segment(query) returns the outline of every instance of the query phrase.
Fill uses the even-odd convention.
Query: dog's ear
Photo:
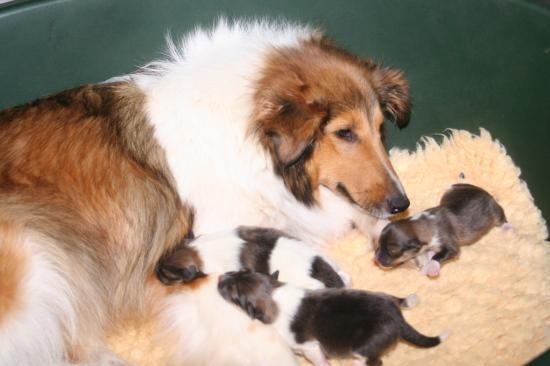
[[[385,117],[394,121],[399,128],[403,128],[409,123],[412,106],[409,93],[409,85],[402,72],[399,70],[369,64],[370,76],[374,89]]]
[[[270,131],[268,135],[270,139],[274,150],[280,162],[285,166],[289,166],[293,164],[305,154],[306,150],[312,143],[312,139],[309,138],[305,140],[302,139],[283,132],[278,132]]]
[[[281,80],[275,83],[266,84],[255,96],[256,102],[256,108],[254,113],[255,131],[260,134],[260,141],[269,148],[283,166],[289,166],[293,164],[310,151],[322,123],[328,114],[328,108],[322,101],[318,100],[312,95],[311,88],[296,74],[281,75]]]

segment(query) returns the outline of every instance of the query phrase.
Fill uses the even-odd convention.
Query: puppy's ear
[[[402,72],[399,70],[377,66],[369,64],[371,80],[376,94],[385,117],[394,121],[399,128],[406,127],[409,122],[412,106],[409,93],[409,85]]]
[[[279,270],[274,271],[271,275],[271,276],[274,280],[278,280],[279,276]]]

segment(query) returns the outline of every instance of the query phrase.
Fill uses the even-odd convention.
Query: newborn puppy
[[[414,294],[404,299],[397,298],[386,294],[347,289],[334,289],[306,290],[277,281],[276,277],[250,271],[228,272],[219,277],[218,289],[222,297],[240,307],[251,317],[267,324],[272,324],[279,333],[295,352],[302,354],[316,366],[329,365],[325,355],[337,358],[358,358],[370,366],[382,364],[380,358],[383,353],[400,339],[421,347],[432,347],[437,345],[449,334],[443,334],[437,337],[428,337],[421,334],[406,322],[402,315],[399,307],[409,307],[418,301]]]
[[[375,255],[376,260],[382,267],[393,267],[414,258],[417,265],[422,269],[423,273],[429,276],[438,276],[440,271],[440,264],[457,256],[460,246],[472,244],[477,241],[495,226],[501,226],[507,223],[503,209],[488,192],[478,187],[468,184],[454,184],[444,193],[439,205],[408,218],[399,220],[388,224],[381,233]]]
[[[279,269],[281,279],[299,286],[313,289],[329,287],[343,287],[351,282],[349,276],[343,272],[326,256],[311,246],[293,238],[278,230],[266,228],[241,226],[233,231],[210,235],[201,236],[188,243],[162,258],[157,267],[157,276],[164,284],[172,284],[178,282],[188,282],[207,273],[221,273],[243,269],[248,269],[267,274]],[[195,266],[196,260],[189,262],[190,254],[199,256],[201,268]]]

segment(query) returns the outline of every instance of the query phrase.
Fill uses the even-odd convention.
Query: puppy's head
[[[233,303],[240,307],[253,319],[257,319],[266,324],[272,323],[276,318],[278,314],[278,308],[271,295],[273,290],[283,284],[277,281],[278,271],[271,275],[267,275],[247,270],[224,273],[219,277],[218,290],[222,297],[228,301]]]
[[[207,275],[201,271],[203,264],[199,254],[196,249],[190,246],[189,243],[192,239],[186,239],[181,240],[183,241],[171,251],[161,257],[155,268],[155,272],[159,280],[166,285],[172,285],[178,283],[190,283],[196,279],[205,277]]]
[[[427,243],[422,241],[419,237],[413,221],[407,219],[403,219],[389,224],[384,228],[379,238],[378,247],[375,252],[375,258],[377,263],[383,267],[393,267],[405,262],[419,254]]]
[[[374,216],[383,217],[405,210],[409,203],[403,188],[389,160],[382,141],[382,126],[385,117],[394,120],[399,127],[407,126],[411,107],[408,84],[400,71],[379,66],[353,56],[331,45],[325,40],[310,40],[295,48],[278,48],[269,55],[258,83],[255,95],[256,108],[253,117],[253,130],[270,153],[274,162],[276,171],[296,198],[309,205],[315,204],[318,189],[321,184]]]

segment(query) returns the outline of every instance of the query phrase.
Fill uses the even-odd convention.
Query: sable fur
[[[145,284],[161,254],[172,247],[191,229],[193,211],[181,201],[173,185],[173,178],[166,167],[162,151],[152,137],[152,130],[143,113],[143,94],[130,83],[116,83],[77,88],[0,113],[0,219],[3,241],[0,268],[5,268],[5,283],[18,282],[11,291],[3,292],[3,303],[20,298],[23,303],[17,310],[3,305],[0,314],[0,334],[10,329],[17,335],[17,327],[11,320],[32,310],[35,301],[65,301],[46,310],[52,313],[50,328],[42,329],[44,333],[63,332],[62,344],[53,345],[51,350],[43,340],[31,338],[17,344],[18,349],[11,349],[5,342],[0,347],[1,363],[49,364],[59,357],[69,359],[86,359],[102,340],[105,329],[117,319],[144,310],[148,299]],[[41,295],[27,292],[35,285],[33,278],[24,283],[18,271],[32,272],[39,269],[52,276],[51,288],[64,292]],[[22,262],[16,271],[8,269],[15,261]],[[21,327],[30,326],[20,317]],[[57,338],[56,333],[45,337]],[[17,239],[8,232],[16,232]]]
[[[392,210],[387,205],[392,198],[404,196],[404,192],[396,178],[386,156],[382,162],[372,157],[382,148],[380,130],[384,114],[395,121],[401,128],[409,122],[410,104],[408,85],[400,71],[383,68],[354,56],[334,46],[324,38],[308,40],[299,48],[279,48],[272,51],[256,87],[252,129],[262,143],[271,153],[276,173],[282,177],[285,184],[297,199],[308,205],[316,204],[315,191],[319,184],[324,184],[337,193],[342,194],[341,186],[347,186],[343,197],[376,215],[385,210]],[[376,170],[379,181],[359,179],[367,170]],[[340,131],[349,130],[354,139],[342,137],[330,138]],[[358,170],[353,174],[346,165],[347,160]],[[338,171],[337,165],[343,165],[346,173]],[[361,196],[366,190],[369,194],[369,198]],[[408,203],[397,210],[402,211],[408,207]],[[330,176],[324,171],[330,169]],[[359,145],[350,149],[349,145]]]

